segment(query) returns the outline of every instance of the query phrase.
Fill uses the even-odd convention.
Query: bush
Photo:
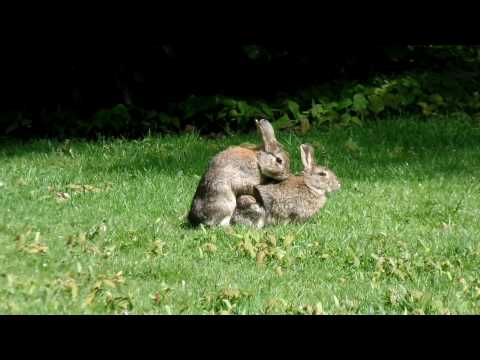
[[[205,55],[198,47],[173,49],[166,47],[167,60],[159,63],[164,69],[147,77],[148,66],[142,71],[127,67],[120,62],[112,77],[117,83],[118,97],[110,84],[106,88],[113,99],[87,103],[89,111],[81,112],[70,103],[58,100],[59,104],[42,103],[40,109],[25,106],[0,114],[0,123],[4,135],[23,135],[38,134],[61,137],[106,135],[123,136],[139,136],[147,132],[178,132],[194,128],[203,133],[245,131],[252,129],[252,119],[262,117],[271,120],[276,128],[289,129],[305,133],[313,127],[344,126],[361,126],[364,122],[391,115],[420,113],[426,117],[460,111],[475,117],[480,115],[480,97],[478,92],[480,81],[480,48],[473,46],[397,46],[384,49],[378,48],[353,49],[350,53],[324,48],[325,54],[302,48],[277,49],[253,45],[222,49],[210,47]],[[213,61],[208,70],[225,61],[232,66],[238,62],[226,78],[221,74],[214,77],[202,73],[202,67]],[[66,94],[70,89],[75,99],[87,99],[72,82],[72,90],[65,85]],[[235,74],[235,69],[251,69],[246,80]],[[83,70],[92,80],[102,75],[87,67]],[[92,94],[101,96],[102,88],[93,88],[102,81],[94,81]],[[181,80],[177,90],[171,92],[172,84]],[[142,86],[146,78],[152,79],[149,86]],[[160,74],[165,83],[159,83],[155,74]],[[199,63],[197,68],[189,69],[188,64]],[[256,79],[255,85],[244,86]],[[168,76],[168,69],[176,70]],[[240,89],[233,95],[235,86]]]

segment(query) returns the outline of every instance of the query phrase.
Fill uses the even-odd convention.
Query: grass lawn
[[[210,158],[228,145],[244,142],[260,142],[256,133],[219,140],[204,140],[195,135],[150,137],[137,141],[118,140],[60,142],[41,140],[24,143],[0,139],[0,314],[245,314],[468,314],[480,312],[480,126],[463,119],[451,117],[426,121],[415,119],[392,119],[358,128],[309,133],[303,137],[284,132],[277,135],[291,153],[293,171],[301,171],[298,144],[309,142],[317,146],[317,163],[329,165],[342,181],[342,189],[331,196],[325,208],[306,224],[270,227],[260,230],[237,227],[226,229],[190,229],[184,221],[197,184]]]

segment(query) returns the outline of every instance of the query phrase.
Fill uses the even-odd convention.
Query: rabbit
[[[257,200],[260,197],[258,193],[256,194],[257,198],[251,195],[240,195],[237,199],[237,206],[235,210],[231,220],[232,224],[240,224],[254,227],[261,228],[265,225],[266,213],[264,208],[261,204],[261,199]]]
[[[316,213],[325,205],[328,193],[340,190],[341,183],[332,170],[315,164],[313,147],[303,143],[300,147],[302,162],[304,166],[303,176],[290,176],[287,180],[274,184],[268,184],[255,186],[254,195],[241,195],[237,200],[238,205],[231,220],[232,224],[242,224],[260,228],[269,224],[282,224],[292,222],[304,222]]]
[[[263,141],[263,145],[255,149],[239,146],[230,147],[214,156],[210,162],[206,171],[200,181],[192,202],[188,217],[189,222],[195,226],[201,224],[209,226],[230,226],[230,221],[236,207],[237,196],[253,194],[254,186],[265,183],[269,180],[281,181],[287,179],[290,174],[290,161],[289,154],[284,150],[282,145],[276,139],[273,128],[269,121],[262,119],[255,121]]]

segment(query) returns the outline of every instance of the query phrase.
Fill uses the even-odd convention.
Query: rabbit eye
[[[276,162],[279,164],[283,164],[281,163],[283,162],[281,158],[276,158]]]
[[[328,174],[324,171],[322,171],[317,174],[321,176],[325,176]]]

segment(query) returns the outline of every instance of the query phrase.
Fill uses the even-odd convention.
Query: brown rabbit
[[[341,185],[335,174],[329,169],[315,164],[313,147],[304,144],[300,146],[302,162],[304,166],[303,176],[291,176],[286,180],[276,184],[259,185],[255,187],[254,197],[249,195],[239,197],[237,208],[232,219],[232,224],[242,224],[251,226],[262,227],[267,224],[276,224],[294,222],[303,222],[312,216],[325,205],[327,198],[326,194],[339,189]]]
[[[199,184],[193,199],[188,218],[191,224],[195,225],[204,224],[210,226],[220,225],[224,226],[229,225],[236,206],[236,200],[238,196],[243,195],[253,194],[254,186],[265,183],[270,179],[282,181],[288,178],[290,171],[290,162],[288,154],[276,139],[272,125],[264,118],[255,122],[262,136],[263,145],[257,149],[253,149],[239,146],[230,147],[216,155],[210,162],[208,167]]]

